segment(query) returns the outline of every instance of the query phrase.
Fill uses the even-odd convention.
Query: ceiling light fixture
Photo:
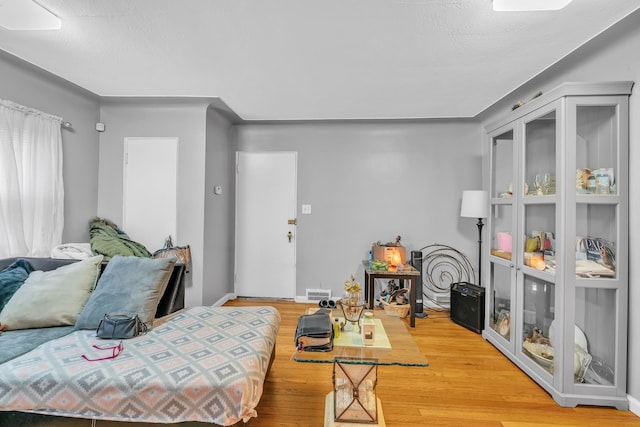
[[[62,25],[62,20],[39,4],[31,0],[0,0],[0,26],[10,30],[54,30],[61,29]]]
[[[567,6],[573,0],[493,0],[493,7],[494,11],[546,11],[559,10]]]

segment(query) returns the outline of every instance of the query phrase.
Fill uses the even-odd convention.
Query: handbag
[[[158,250],[153,253],[153,258],[164,258],[173,257],[177,258],[177,262],[185,265],[185,273],[189,273],[191,264],[191,254],[189,245],[183,246],[173,246],[172,239],[169,235],[165,241],[164,246]]]
[[[135,337],[147,332],[147,326],[141,320],[137,314],[135,316],[123,315],[115,315],[105,314],[98,326],[96,331],[96,335],[98,338],[109,339],[126,339]]]

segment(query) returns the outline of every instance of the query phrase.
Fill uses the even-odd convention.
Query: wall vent
[[[306,297],[308,301],[320,301],[324,299],[329,299],[331,296],[331,290],[329,289],[306,289]]]

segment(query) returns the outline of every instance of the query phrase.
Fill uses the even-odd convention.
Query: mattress
[[[168,423],[191,421],[205,422],[228,426],[257,416],[256,407],[262,395],[264,381],[268,370],[280,323],[280,314],[272,306],[256,307],[194,307],[182,310],[158,320],[151,332],[123,342],[122,349],[116,357],[97,361],[85,360],[114,355],[116,351],[94,349],[94,344],[103,348],[117,346],[119,341],[97,339],[94,331],[77,331],[43,344],[33,350],[0,365],[0,411],[16,411],[105,420]]]

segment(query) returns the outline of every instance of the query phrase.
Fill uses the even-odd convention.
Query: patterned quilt
[[[10,410],[106,420],[169,423],[196,421],[228,425],[257,416],[255,409],[262,395],[264,382],[280,323],[280,315],[273,307],[195,307],[183,310],[159,320],[151,332],[139,337],[123,341],[123,349],[115,358],[99,361],[86,361],[82,354],[93,360],[113,351],[92,349],[93,344],[103,347],[116,345],[119,341],[97,339],[94,331],[78,331],[46,343],[28,353],[0,365],[0,410]]]

